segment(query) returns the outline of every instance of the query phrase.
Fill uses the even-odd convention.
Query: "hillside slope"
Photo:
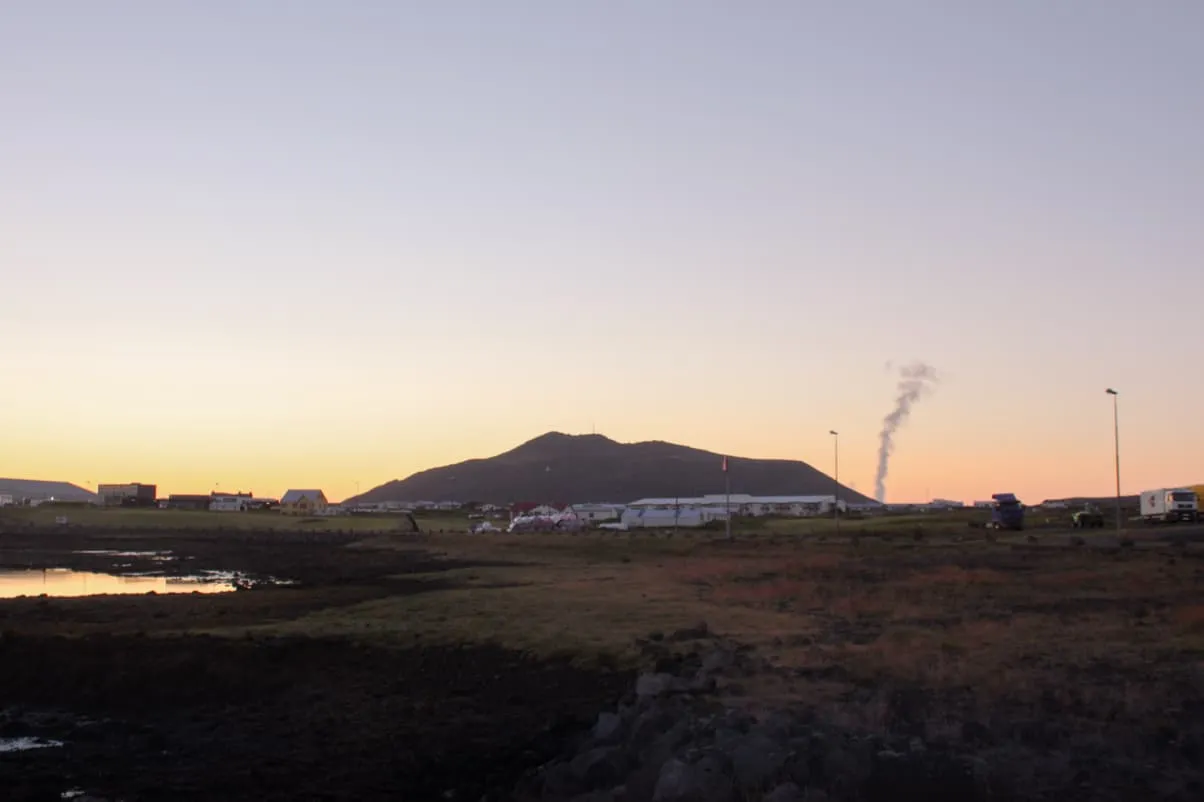
[[[598,502],[628,502],[644,497],[686,497],[725,492],[721,454],[660,441],[621,444],[600,435],[569,435],[551,432],[489,459],[476,459],[420,472],[402,480],[394,480],[346,501],[350,502],[417,501],[470,501],[504,503],[517,501]],[[731,492],[764,495],[830,495],[834,490],[833,478],[801,461],[752,459],[729,457]],[[840,498],[857,503],[871,500],[842,485]]]

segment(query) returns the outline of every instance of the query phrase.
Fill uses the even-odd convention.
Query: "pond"
[[[63,568],[23,570],[0,570],[0,599],[27,596],[77,597],[104,594],[145,594],[151,591],[159,594],[170,593],[218,593],[232,591],[235,586],[234,577],[227,573],[207,572],[187,576],[169,577],[160,575],[118,574],[72,570]]]
[[[35,749],[63,746],[61,742],[30,737],[17,737],[15,738],[0,738],[0,753],[25,751]]]

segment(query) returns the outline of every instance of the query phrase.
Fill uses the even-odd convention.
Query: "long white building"
[[[629,510],[666,510],[671,513],[676,510],[679,515],[685,510],[712,511],[722,516],[729,508],[732,515],[747,517],[782,516],[803,517],[832,514],[833,505],[836,501],[834,495],[778,496],[755,496],[748,494],[731,494],[730,498],[724,494],[710,494],[701,497],[651,498],[640,499],[627,505]],[[840,499],[838,506],[842,512],[848,509],[846,502]]]

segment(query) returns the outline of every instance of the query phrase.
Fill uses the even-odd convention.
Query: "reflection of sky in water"
[[[7,752],[24,751],[32,749],[47,748],[62,746],[61,742],[28,737],[20,737],[16,738],[0,738],[0,753]]]
[[[159,593],[190,593],[194,591],[205,593],[222,592],[232,590],[232,584],[226,581],[199,581],[197,577],[173,578],[158,576],[122,576],[100,573],[75,571],[68,569],[0,571],[0,598],[11,598],[22,595],[35,596],[43,594],[59,597],[73,597],[103,594],[142,594],[152,591]]]

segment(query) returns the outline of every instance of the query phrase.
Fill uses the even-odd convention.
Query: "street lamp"
[[[1115,458],[1116,492],[1115,506],[1116,520],[1116,527],[1119,534],[1122,528],[1121,497],[1119,443],[1118,404],[1118,391],[1110,387],[1105,392],[1113,397],[1114,407],[1114,444]]]
[[[830,434],[834,439],[834,491],[833,514],[837,537],[840,533],[839,498],[840,487],[839,482],[839,437],[838,432],[834,430],[830,430]]]

